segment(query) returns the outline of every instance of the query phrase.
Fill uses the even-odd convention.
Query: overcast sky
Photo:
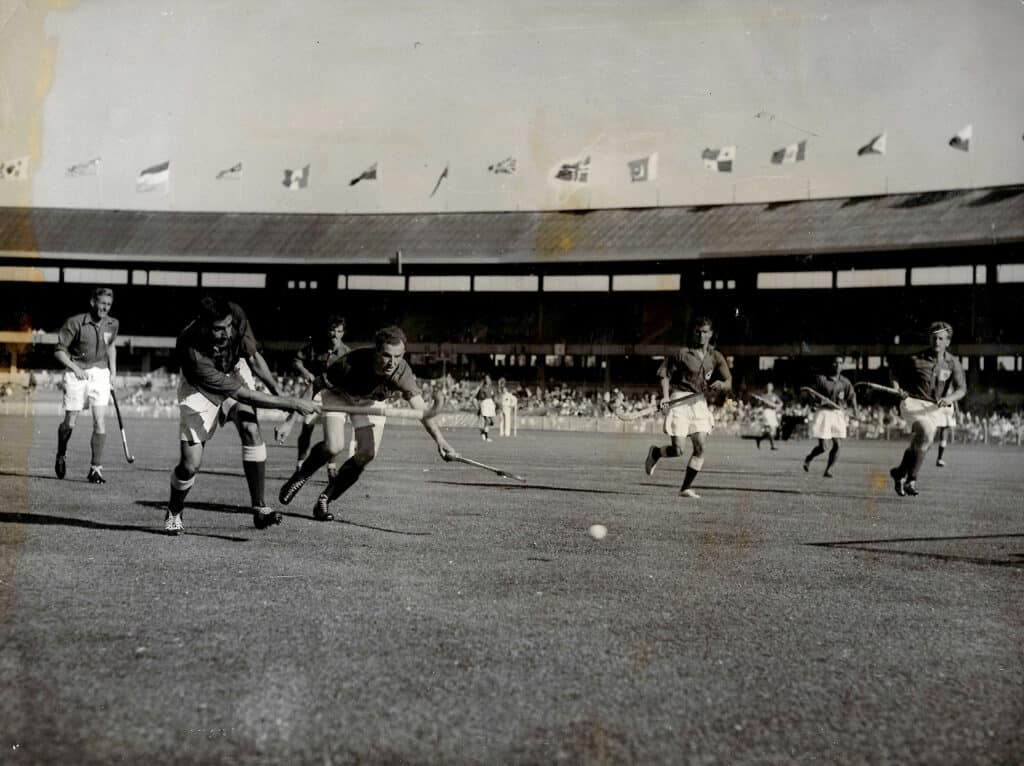
[[[31,180],[0,182],[0,205],[287,212],[374,212],[564,208],[690,204],[840,196],[1024,182],[1024,3],[1020,0],[890,2],[698,2],[625,0],[567,3],[486,0],[257,2],[238,0],[93,0],[79,3],[0,0],[0,159],[31,156]],[[166,160],[172,164],[168,190],[138,193],[135,178],[143,168]],[[550,180],[559,162],[591,156],[589,184],[572,185]],[[728,145],[738,147],[732,174],[705,170],[701,151]],[[632,184],[626,162],[655,152],[659,155],[658,178]],[[769,162],[774,149],[807,139],[806,161],[782,166]],[[291,192],[281,184],[284,170],[309,165],[309,187]],[[888,154],[858,158],[855,150],[886,129]],[[947,147],[948,138],[970,122],[974,132],[968,153]],[[101,156],[98,175],[68,179],[67,167]],[[510,155],[518,159],[515,176],[490,174],[488,166]],[[241,161],[242,179],[216,182],[215,174]],[[379,179],[348,184],[376,161]],[[429,196],[446,164],[451,168],[434,197]]]

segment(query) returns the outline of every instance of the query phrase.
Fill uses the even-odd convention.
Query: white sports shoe
[[[175,514],[168,510],[165,519],[165,530],[168,534],[177,535],[181,534],[184,530],[181,513]]]
[[[695,492],[692,488],[688,488],[679,492],[679,496],[689,498],[696,499],[700,499],[701,496]]]

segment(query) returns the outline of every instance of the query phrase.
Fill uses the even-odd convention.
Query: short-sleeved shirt
[[[57,350],[64,350],[78,366],[85,368],[97,367],[104,368],[108,367],[108,349],[117,337],[119,326],[118,320],[108,315],[96,321],[89,312],[70,316],[63,324],[58,333]]]
[[[324,383],[333,390],[346,394],[354,400],[379,401],[384,400],[395,393],[400,393],[407,401],[422,393],[411,368],[404,358],[400,360],[394,372],[389,375],[376,372],[375,368],[377,352],[372,346],[353,350],[330,365],[323,374]]]
[[[349,347],[342,343],[338,348],[331,343],[312,341],[297,352],[295,359],[303,364],[306,369],[314,375],[320,375],[337,360],[351,351]]]
[[[959,359],[945,351],[939,356],[931,349],[927,349],[897,362],[896,376],[904,390],[911,396],[936,401],[948,395],[953,388],[961,389],[966,387],[964,372]]]
[[[713,380],[727,380],[730,376],[728,365],[723,354],[710,346],[705,354],[698,348],[683,348],[675,355],[666,357],[658,371],[658,378],[667,378],[672,389],[706,394]]]
[[[495,389],[493,385],[489,384],[483,384],[478,390],[475,396],[478,401],[482,401],[486,399],[494,399],[495,393]]]
[[[222,396],[232,396],[246,385],[234,370],[240,359],[251,360],[258,350],[256,340],[244,311],[237,304],[229,303],[232,319],[231,336],[222,348],[214,348],[198,319],[189,324],[178,337],[176,351],[183,375],[190,384],[203,391]]]
[[[855,398],[853,383],[846,377],[841,375],[835,378],[823,375],[817,375],[812,388],[840,407],[852,406]]]
[[[773,392],[769,393],[760,394],[761,399],[765,400],[764,402],[755,400],[755,404],[765,408],[771,409],[772,407],[780,409],[783,403],[781,398]]]

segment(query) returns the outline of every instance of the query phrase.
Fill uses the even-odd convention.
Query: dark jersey
[[[851,381],[842,374],[835,378],[819,374],[814,380],[813,389],[840,407],[853,406],[855,399],[854,389]]]
[[[658,371],[658,378],[667,378],[671,389],[701,393],[707,393],[710,384],[715,380],[729,381],[731,377],[725,357],[716,349],[710,346],[705,354],[701,349],[683,348],[676,355],[666,357]]]
[[[475,396],[478,401],[482,401],[486,399],[494,399],[495,395],[495,387],[491,384],[483,384],[478,390]]]
[[[939,357],[931,348],[898,361],[894,373],[905,391],[912,396],[934,401],[944,398],[954,389],[964,389],[966,385],[963,369],[958,358],[944,351]]]
[[[328,387],[357,400],[378,401],[385,400],[394,393],[401,393],[407,401],[421,393],[414,374],[405,359],[400,360],[395,371],[389,376],[375,371],[377,349],[371,347],[353,350],[330,365],[322,376]]]
[[[57,350],[64,350],[77,365],[84,368],[98,367],[105,369],[108,365],[108,349],[117,337],[119,326],[118,320],[108,315],[95,322],[90,313],[75,314],[68,318],[61,327],[58,333]]]
[[[312,375],[320,375],[337,360],[352,350],[343,343],[337,349],[331,342],[322,342],[312,341],[297,352],[295,359],[300,362]]]
[[[183,375],[188,382],[200,390],[216,395],[231,396],[245,385],[234,369],[240,359],[251,359],[257,352],[257,344],[250,324],[243,310],[237,304],[229,303],[232,319],[231,336],[222,348],[214,348],[198,320],[192,321],[177,338],[176,351]]]

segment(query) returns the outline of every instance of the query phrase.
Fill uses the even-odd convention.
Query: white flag
[[[97,175],[102,158],[97,157],[87,161],[75,164],[67,168],[65,174],[68,177],[92,176]]]
[[[796,144],[792,144],[777,150],[771,155],[771,162],[775,164],[787,164],[804,161],[806,154],[806,141],[801,141]]]
[[[859,148],[857,152],[858,157],[871,154],[886,154],[886,148],[887,134],[884,132],[874,137],[865,145]]]

